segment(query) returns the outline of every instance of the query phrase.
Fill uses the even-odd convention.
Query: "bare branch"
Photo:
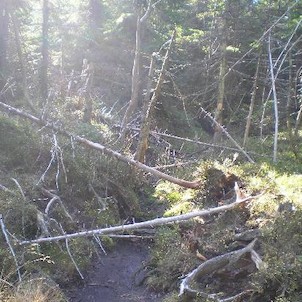
[[[221,129],[222,133],[224,133],[227,137],[240,151],[240,152],[244,154],[249,161],[249,162],[254,163],[254,161],[248,154],[235,140],[222,125],[217,122],[214,117],[212,117],[210,113],[205,110],[205,109],[201,107],[201,111],[212,120],[216,127],[218,127]]]
[[[241,296],[247,292],[240,293],[232,297],[224,298],[219,298],[219,294],[209,294],[204,292],[191,289],[189,284],[194,281],[196,281],[204,276],[224,267],[230,266],[238,261],[244,254],[252,252],[254,246],[257,239],[254,239],[250,244],[243,248],[239,250],[235,251],[215,257],[204,262],[186,276],[181,282],[179,296],[187,295],[192,296],[200,296],[218,302],[224,302],[233,301],[240,296]]]
[[[148,7],[144,15],[140,18],[140,22],[143,23],[150,17],[152,11],[158,3],[159,3],[163,0],[159,0],[152,4],[152,0],[149,0]]]
[[[82,280],[84,279],[84,277],[79,268],[74,258],[71,253],[69,246],[68,238],[66,238],[65,241],[66,248],[69,255],[76,269]],[[63,233],[64,235],[65,233],[65,232],[61,224],[60,223],[60,227]]]
[[[2,231],[6,241],[9,247],[11,253],[14,259],[17,271],[19,281],[22,281],[20,270],[17,258],[13,248],[10,242],[8,234],[6,230],[6,228],[3,219],[2,214],[0,214],[0,222]]]
[[[48,203],[44,211],[46,215],[49,215],[49,212],[51,207],[55,201],[58,201],[65,214],[69,219],[73,221],[72,217],[71,216],[64,205],[60,197],[57,195],[44,188],[41,188],[42,192],[47,196],[51,198],[51,199]]]
[[[200,217],[204,216],[211,215],[236,208],[240,204],[244,203],[256,198],[260,197],[262,194],[256,196],[252,196],[242,199],[240,198],[233,203],[209,209],[191,212],[190,213],[174,216],[161,218],[157,218],[152,220],[141,222],[125,225],[114,226],[101,229],[97,229],[69,234],[47,238],[41,238],[33,240],[21,241],[18,244],[23,245],[38,243],[55,241],[68,239],[80,237],[88,237],[96,235],[104,235],[118,233],[123,233],[134,230],[144,228],[155,228],[153,227],[189,220],[196,217]]]
[[[21,194],[24,201],[26,201],[26,198],[23,190],[21,186],[18,181],[14,178],[11,178],[15,183],[17,186]]]

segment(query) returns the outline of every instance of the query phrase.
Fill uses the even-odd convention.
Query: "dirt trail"
[[[143,285],[136,285],[142,281],[146,273],[142,270],[142,263],[147,260],[149,253],[149,248],[147,242],[135,242],[124,241],[117,244],[113,251],[102,257],[85,277],[85,284],[81,287],[70,290],[68,295],[70,298],[69,302],[154,302],[158,302],[162,300],[157,294],[151,292]]]

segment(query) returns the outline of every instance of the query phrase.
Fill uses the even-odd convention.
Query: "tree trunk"
[[[122,122],[121,129],[121,141],[123,142],[124,140],[128,122],[129,122],[132,115],[136,109],[138,105],[139,94],[140,78],[140,72],[141,50],[141,36],[142,24],[141,19],[139,13],[137,17],[136,38],[135,55],[133,64],[132,73],[132,77],[131,98],[129,104],[127,108]]]
[[[294,95],[293,90],[293,83],[292,85],[293,79],[292,73],[293,71],[293,66],[292,53],[293,52],[289,51],[289,56],[288,61],[289,59],[289,65],[288,90],[287,100],[286,107],[286,120],[288,135],[289,141],[291,145],[292,151],[297,159],[299,158],[299,154],[295,140],[295,136],[294,138],[293,133],[291,118],[291,106],[293,95]]]
[[[14,12],[10,14],[12,22],[15,39],[15,42],[19,60],[19,64],[21,73],[21,83],[23,95],[26,102],[30,108],[34,113],[37,113],[37,111],[31,100],[28,85],[27,79],[26,64],[24,57],[24,55],[22,49],[22,45],[20,35],[20,28],[17,17],[16,16]]]
[[[144,101],[142,115],[142,124],[139,136],[139,139],[135,155],[135,159],[143,163],[145,162],[145,154],[148,148],[148,138],[150,130],[150,125],[146,125],[151,123],[150,122],[150,112],[151,100],[150,99],[153,80],[154,72],[154,66],[155,56],[156,55],[152,54],[149,68],[148,79],[146,94],[144,98]],[[149,127],[149,132],[148,130]]]
[[[245,147],[248,139],[250,129],[251,121],[255,103],[256,96],[258,88],[259,70],[260,69],[261,55],[262,51],[260,51],[257,63],[257,65],[254,77],[254,81],[252,91],[250,104],[249,111],[247,118],[246,126],[245,130],[243,143],[243,147]]]
[[[8,46],[9,30],[9,11],[8,6],[9,0],[4,0],[0,1],[0,91],[4,86],[6,82],[7,65],[7,50]]]
[[[94,70],[93,63],[89,62],[91,63],[87,63],[87,67],[83,66],[83,70],[85,67],[84,73],[85,77],[85,81],[83,89],[83,94],[85,101],[83,117],[83,122],[86,123],[91,124],[93,109],[93,100],[90,93],[94,75]]]
[[[279,123],[278,108],[278,101],[277,97],[276,88],[275,82],[276,80],[274,72],[274,67],[272,58],[271,47],[271,33],[269,33],[268,48],[268,52],[270,68],[271,80],[273,96],[274,109],[275,125],[274,137],[273,156],[273,161],[276,162],[277,160],[277,153],[278,135],[278,127]]]
[[[145,154],[148,147],[148,139],[150,131],[151,120],[154,107],[160,94],[163,81],[164,81],[164,77],[171,50],[171,47],[175,37],[175,30],[172,35],[165,55],[157,84],[151,99],[147,108],[145,114],[141,128],[139,139],[139,141],[136,152],[135,159],[141,162],[144,162]],[[153,57],[152,57],[150,66],[150,70],[149,70],[152,75],[153,71]]]
[[[140,79],[141,57],[141,37],[144,25],[150,16],[152,11],[157,4],[161,2],[161,0],[159,0],[152,4],[152,0],[148,0],[148,7],[145,12],[143,16],[141,16],[141,7],[137,8],[136,39],[135,54],[132,71],[132,78],[131,97],[130,101],[125,113],[124,117],[122,121],[121,128],[120,141],[122,142],[124,141],[127,128],[127,125],[138,106],[139,100]]]
[[[214,117],[218,124],[222,125],[223,123],[223,115],[222,117],[224,106],[225,85],[226,65],[226,46],[227,46],[225,41],[223,41],[221,47],[222,56],[220,65],[218,93],[216,111]],[[221,138],[222,132],[220,127],[215,126],[214,139],[214,143],[217,143]]]
[[[298,134],[298,132],[302,117],[302,94],[299,90],[296,94],[296,98],[299,102],[300,103],[300,107],[298,112],[295,124],[294,134],[297,140]],[[296,89],[298,89],[298,83],[301,83],[302,81],[302,68],[301,66],[297,73],[296,78]]]
[[[41,100],[41,105],[44,103],[48,96],[48,76],[49,54],[49,4],[49,0],[43,0],[43,13],[42,34],[42,40],[41,53],[42,59],[41,57],[40,76],[40,94],[42,101]]]

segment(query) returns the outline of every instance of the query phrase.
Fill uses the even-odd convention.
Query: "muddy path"
[[[163,299],[157,294],[147,289],[142,283],[146,273],[143,268],[143,264],[148,258],[150,250],[150,245],[146,242],[119,241],[116,245],[113,250],[102,256],[102,258],[96,261],[90,271],[85,274],[84,284],[68,291],[69,302],[152,302],[159,302]]]

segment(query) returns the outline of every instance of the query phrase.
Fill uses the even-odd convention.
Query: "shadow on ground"
[[[120,241],[113,250],[96,262],[89,272],[86,273],[84,285],[69,290],[68,295],[70,302],[156,302],[160,302],[162,299],[158,294],[150,291],[143,285],[143,281],[146,275],[146,271],[142,268],[144,263],[148,258],[150,248],[148,243],[144,242],[140,242]]]

